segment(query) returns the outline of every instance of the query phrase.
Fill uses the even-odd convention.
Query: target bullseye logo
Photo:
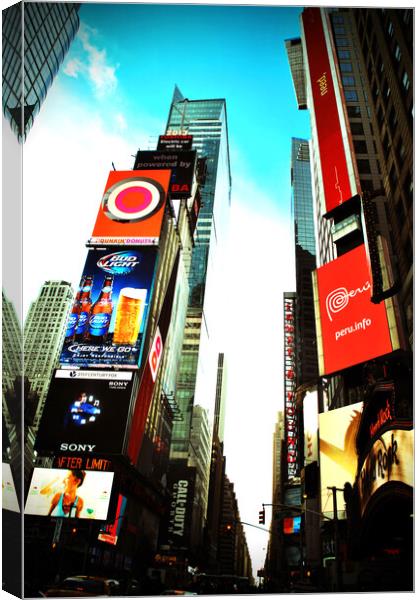
[[[141,221],[148,218],[158,211],[164,203],[165,195],[163,188],[157,181],[150,179],[139,177],[131,177],[118,182],[109,188],[105,193],[103,197],[102,204],[103,211],[109,219],[120,222],[131,223]]]

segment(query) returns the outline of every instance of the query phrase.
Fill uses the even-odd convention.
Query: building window
[[[361,154],[367,154],[367,146],[365,141],[363,140],[356,140],[353,142],[354,148],[356,153]]]
[[[338,38],[336,41],[336,45],[339,46],[343,47],[345,46],[349,46],[349,43],[347,38],[345,37],[341,37],[343,38]]]
[[[358,101],[358,96],[356,91],[354,90],[345,90],[344,93],[346,101],[353,102],[353,101],[356,102]]]
[[[335,26],[334,24],[334,32],[337,34],[344,35],[346,32],[344,27],[342,26]]]
[[[402,79],[402,83],[405,90],[408,91],[408,90],[410,86],[410,81],[408,75],[406,71],[404,71]]]
[[[344,62],[340,62],[340,70],[343,72],[352,72],[353,70],[352,64],[350,63]]]
[[[341,59],[350,59],[350,51],[348,50],[339,49],[338,52],[338,58]]]
[[[371,173],[369,160],[365,159],[359,159],[358,158],[357,163],[358,170],[360,174],[369,174]]]
[[[348,106],[347,109],[347,111],[349,118],[358,117],[362,116],[361,115],[361,113],[360,106]]]
[[[343,15],[334,14],[332,17],[333,23],[344,23],[344,19]]]
[[[397,44],[395,49],[394,54],[395,57],[398,62],[401,60],[401,51],[399,45]]]
[[[351,122],[350,125],[351,131],[353,135],[364,135],[364,131],[362,123],[358,122]]]
[[[391,37],[393,36],[394,30],[393,23],[390,21],[388,25],[387,32],[390,38]]]
[[[343,86],[353,86],[355,85],[355,81],[354,77],[350,76],[343,76],[342,81]]]

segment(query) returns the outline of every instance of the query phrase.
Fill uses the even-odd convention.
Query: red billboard
[[[94,245],[102,244],[149,245],[157,244],[159,239],[171,173],[171,170],[134,170],[130,171],[111,171],[107,181],[98,214],[89,244]]]
[[[319,268],[313,272],[313,277],[320,375],[330,374],[360,363],[391,352],[396,349],[391,340],[390,329],[385,301],[378,304],[371,303],[371,294],[372,280],[364,244]]]
[[[345,116],[339,114],[338,104],[341,100],[331,47],[329,51],[320,8],[306,8],[302,14],[302,23],[314,112],[325,201],[325,207],[327,213],[353,196],[357,193],[348,138],[344,122]],[[347,152],[344,142],[344,138],[347,143]]]

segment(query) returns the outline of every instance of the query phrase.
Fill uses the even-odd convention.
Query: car
[[[192,591],[173,589],[175,590],[167,590],[163,591],[160,595],[176,596],[183,595],[188,595],[186,596],[195,595],[199,595],[195,592],[190,592]]]
[[[44,592],[45,597],[98,597],[119,596],[120,587],[118,580],[103,577],[80,575],[74,575],[66,578],[59,584],[55,587],[51,587]]]

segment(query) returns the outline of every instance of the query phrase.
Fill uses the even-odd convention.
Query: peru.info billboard
[[[79,289],[69,316],[60,361],[62,365],[85,367],[117,367],[136,368],[140,365],[143,340],[143,334],[146,326],[153,286],[157,257],[157,247],[140,247],[122,249],[120,245],[106,248],[93,248],[89,249]]]

